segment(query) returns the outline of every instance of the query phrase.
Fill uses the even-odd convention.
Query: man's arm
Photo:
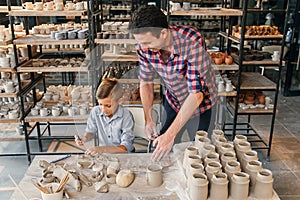
[[[178,113],[174,121],[173,122],[164,134],[155,139],[153,145],[157,146],[156,147],[156,148],[152,155],[152,159],[156,161],[160,160],[164,156],[168,155],[171,150],[174,143],[174,140],[176,136],[180,130],[190,118],[194,112],[199,106],[200,104],[203,100],[203,95],[202,91],[197,93],[190,93],[186,99],[182,107]]]
[[[153,82],[147,82],[141,81],[140,84],[140,91],[141,99],[143,107],[145,118],[146,123],[145,126],[145,133],[147,137],[151,140],[154,140],[158,135],[156,128],[156,125],[152,118],[152,109],[154,97],[154,87]]]

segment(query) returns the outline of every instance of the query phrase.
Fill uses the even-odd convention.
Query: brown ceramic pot
[[[225,57],[225,62],[227,65],[231,65],[233,63],[233,59],[232,56],[229,55]]]

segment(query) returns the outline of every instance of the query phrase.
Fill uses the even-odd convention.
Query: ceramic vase
[[[212,132],[211,139],[213,144],[215,145],[216,143],[217,138],[219,138],[221,136],[225,137],[224,136],[224,132],[221,130],[214,129]]]
[[[221,157],[224,153],[229,152],[235,152],[234,147],[234,145],[233,144],[228,142],[229,143],[225,143],[221,144],[220,148],[219,146],[219,150],[218,152],[220,155]]]
[[[189,146],[187,147],[186,148],[184,154],[183,163],[183,167],[186,171],[186,169],[188,166],[188,156],[193,155],[198,155],[198,148],[194,146]]]
[[[248,151],[242,154],[241,165],[241,167],[244,171],[246,168],[247,163],[254,160],[258,160],[257,152],[253,150],[249,150],[251,151]]]
[[[243,153],[247,152],[251,150],[251,144],[249,142],[245,141],[241,141],[237,143],[236,146],[236,152],[238,160],[241,161],[242,159],[242,157]]]
[[[206,156],[210,153],[215,152],[215,146],[211,144],[204,144],[203,148],[200,150],[201,156],[204,160]]]
[[[230,161],[226,164],[225,169],[225,173],[227,174],[229,181],[231,178],[234,173],[241,172],[241,170],[240,163],[237,161],[234,160]]]
[[[255,185],[257,173],[262,169],[262,163],[259,161],[251,161],[246,164],[246,167],[244,171],[248,174],[249,174],[250,178],[250,190],[253,190]]]
[[[234,160],[236,161],[237,159],[235,152],[228,152],[224,153],[221,157],[221,163],[223,167],[224,169],[227,163],[228,162]]]
[[[193,174],[188,183],[189,193],[190,199],[193,200],[206,200],[208,196],[208,181],[206,175],[202,173],[196,173],[194,174]]]
[[[196,141],[200,138],[207,138],[208,137],[208,133],[205,131],[200,130],[196,131],[195,137],[195,141]]]
[[[198,155],[188,155],[188,158],[186,160],[186,165],[185,163],[186,167],[185,170],[186,174],[187,178],[190,172],[190,168],[191,164],[196,163],[202,164],[202,160],[200,156]]]
[[[219,162],[213,161],[209,163],[208,163],[206,167],[205,166],[205,171],[208,179],[210,182],[213,175],[214,174],[221,173],[222,171],[222,166]]]
[[[234,145],[235,149],[236,148],[236,144],[242,141],[247,141],[247,137],[246,136],[237,134],[234,139],[233,141]]]
[[[254,196],[258,199],[272,199],[273,195],[273,178],[272,173],[270,170],[266,169],[262,169],[257,173],[255,186],[254,189]]]
[[[210,153],[205,157],[204,162],[204,166],[207,166],[207,164],[213,161],[220,162],[219,155],[219,154],[215,152],[211,152],[213,153]]]
[[[224,137],[226,136],[221,136],[217,138],[216,137],[215,144],[216,150],[219,154],[220,153],[220,149],[223,144],[227,144],[228,142],[226,138]]]
[[[248,199],[249,189],[249,185],[250,179],[248,174],[243,172],[237,172],[236,174],[235,172],[231,178],[230,185],[230,197],[235,200],[246,200]]]
[[[211,140],[208,138],[201,138],[201,137],[195,140],[195,145],[199,150],[199,154],[202,158],[203,157],[201,151],[202,153],[202,150],[205,144],[211,144]]]
[[[215,174],[212,176],[210,188],[210,199],[213,200],[227,200],[228,198],[228,181],[227,176],[225,173],[221,172],[222,173]]]

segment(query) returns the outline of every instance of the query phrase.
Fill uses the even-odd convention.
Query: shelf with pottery
[[[12,44],[12,39],[7,39],[9,40],[0,40],[0,46],[5,46],[11,44]]]
[[[276,90],[276,83],[273,82],[266,77],[256,72],[242,72],[241,74],[241,78],[240,89],[243,90]],[[236,86],[236,78],[231,78],[233,85]]]
[[[89,70],[89,68],[87,67],[54,67],[39,67],[21,66],[17,68],[18,73],[19,72],[52,72],[88,72]]]
[[[60,52],[64,53],[62,52],[73,53],[83,53],[85,50],[85,48],[43,48],[42,51],[44,53],[55,53]]]
[[[137,44],[137,41],[134,39],[96,39],[94,40],[96,44]]]
[[[239,70],[239,68],[238,64],[234,63],[230,65],[224,64],[219,65],[213,64],[212,63],[212,67],[215,69],[213,70]]]
[[[51,39],[49,35],[27,35],[27,36],[19,38],[13,41],[14,44],[19,45],[62,45],[74,45],[72,44],[79,45],[86,45],[87,43],[87,39],[73,39],[59,40]]]
[[[244,39],[247,40],[261,40],[278,39],[282,39],[283,37],[282,33],[277,35],[264,35],[247,36],[245,35]],[[233,42],[240,43],[240,37],[230,35],[227,33],[223,32],[219,32],[219,36],[220,35],[233,41]]]
[[[279,65],[279,61],[274,61],[271,59],[265,59],[261,60],[258,60],[244,61],[243,60],[242,65],[265,65],[263,66],[268,65],[274,65],[278,66]],[[232,58],[233,57],[235,62],[239,62],[238,61],[239,56],[234,54],[232,54]]]
[[[88,118],[89,115],[78,115],[70,116],[66,114],[62,113],[64,114],[62,114],[58,116],[53,116],[50,114],[47,116],[41,116],[39,115],[33,116],[30,114],[25,117],[24,121],[27,122],[86,122]]]
[[[208,8],[201,8],[190,10],[183,10],[183,9],[176,11],[171,11],[171,15],[174,16],[190,16],[197,15],[208,16],[206,15],[213,16],[242,16],[243,14],[243,12],[241,10],[225,8],[218,8],[214,7],[212,8],[206,7]]]
[[[236,91],[232,91],[228,92],[218,92],[218,96],[225,97],[234,97],[238,94],[237,93]]]
[[[0,6],[0,13],[8,13],[8,6]],[[23,9],[22,6],[11,6],[11,10],[14,10],[12,11],[17,10],[22,10]]]
[[[251,108],[243,109],[239,108],[238,110],[238,114],[245,115],[251,115],[249,114],[253,115],[255,114],[258,115],[272,115],[273,113],[273,108],[262,108],[254,107],[256,108]],[[232,114],[234,111],[235,103],[233,101],[229,101],[228,104],[229,105],[228,107],[230,110]],[[278,112],[278,110],[276,110],[276,115]]]
[[[136,52],[133,52],[121,54],[115,54],[111,52],[104,52],[101,57],[103,61],[120,61],[124,62],[129,61],[138,61],[138,55],[137,57]]]
[[[84,10],[82,11],[70,10],[66,10],[66,9],[61,11],[51,10],[29,10],[23,9],[21,10],[13,10],[9,12],[9,15],[12,16],[34,16],[32,17],[41,16],[54,16],[52,17],[61,16],[80,16],[88,14],[86,13],[88,12]]]

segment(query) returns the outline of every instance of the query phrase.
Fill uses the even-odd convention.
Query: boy
[[[104,152],[111,153],[123,153],[130,152],[134,151],[133,142],[135,137],[133,133],[134,122],[132,114],[128,110],[123,108],[120,104],[122,100],[122,89],[117,80],[115,79],[104,79],[98,88],[96,95],[99,105],[91,109],[90,115],[87,121],[86,132],[83,136],[79,137],[75,137],[76,144],[80,146],[84,145],[84,142],[88,141],[92,139],[98,134],[99,146],[94,146],[86,150],[86,154],[92,154],[90,155],[99,154]]]

